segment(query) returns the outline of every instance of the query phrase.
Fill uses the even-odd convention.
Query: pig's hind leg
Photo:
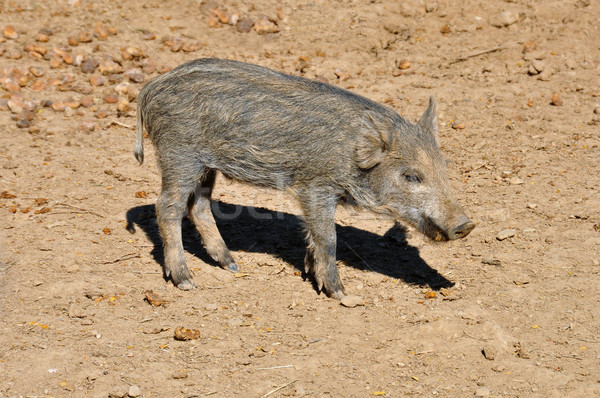
[[[215,180],[216,174],[215,170],[208,170],[202,177],[196,186],[193,194],[188,203],[188,216],[195,225],[202,238],[203,242],[208,254],[224,269],[234,272],[238,272],[238,267],[220,234],[218,229],[210,206],[211,202],[210,200]]]

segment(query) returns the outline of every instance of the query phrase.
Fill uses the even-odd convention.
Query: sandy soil
[[[600,394],[600,193],[600,108],[600,41],[600,4],[591,0],[542,1],[361,1],[267,2],[133,1],[9,1],[0,2],[0,95],[0,396],[99,397],[116,396],[175,397],[238,397],[499,396],[587,397]],[[439,102],[439,126],[444,155],[450,160],[451,183],[466,211],[479,226],[465,240],[434,245],[416,233],[369,213],[341,207],[337,213],[339,270],[349,292],[365,297],[366,305],[348,309],[319,293],[301,273],[304,251],[297,204],[286,195],[219,179],[214,197],[220,229],[242,271],[235,275],[221,269],[208,257],[190,223],[183,223],[187,261],[200,288],[183,293],[161,277],[161,248],[154,211],[160,181],[151,146],[142,167],[133,159],[135,96],[143,82],[187,60],[207,56],[238,59],[310,78],[323,79],[388,105],[415,122],[433,94]],[[174,340],[176,327],[199,330],[196,340]],[[165,303],[154,307],[144,297],[150,289]],[[244,34],[245,18],[257,24]]]

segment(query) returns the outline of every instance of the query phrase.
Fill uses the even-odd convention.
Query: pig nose
[[[475,227],[475,224],[466,217],[463,216],[458,220],[463,222],[457,226],[451,229],[448,233],[448,239],[453,240],[463,238],[467,236]]]

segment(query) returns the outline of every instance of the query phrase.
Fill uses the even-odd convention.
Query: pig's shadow
[[[260,208],[234,205],[218,201],[212,201],[212,208],[220,232],[229,249],[233,251],[268,253],[276,256],[300,270],[304,271],[305,242],[303,236],[301,219],[294,215]],[[454,284],[429,266],[420,256],[418,249],[408,244],[404,229],[399,226],[392,227],[383,237],[354,227],[337,225],[337,259],[357,269],[372,271],[416,285],[426,285],[435,290],[446,287],[450,287]],[[164,266],[162,243],[158,230],[154,204],[131,208],[127,213],[127,228],[131,233],[135,233],[135,223],[143,230],[154,245],[151,254],[160,265]],[[185,217],[182,225],[184,249],[206,263],[215,266],[219,265],[208,256],[192,223]]]

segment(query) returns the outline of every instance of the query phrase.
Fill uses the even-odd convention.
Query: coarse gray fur
[[[154,144],[162,177],[162,191],[157,204],[157,217],[165,251],[165,273],[180,289],[190,289],[196,286],[186,266],[181,238],[181,220],[186,210],[200,233],[207,251],[222,267],[234,271],[238,269],[217,228],[209,205],[216,170],[231,178],[255,185],[289,191],[297,198],[303,211],[307,238],[306,269],[314,274],[319,289],[340,300],[346,294],[336,267],[336,238],[334,216],[336,206],[342,197],[351,197],[357,205],[408,222],[433,239],[446,240],[466,236],[473,227],[452,195],[438,143],[434,99],[415,126],[392,110],[363,97],[331,85],[281,73],[255,65],[222,59],[199,59],[182,65],[148,82],[140,91],[137,110],[137,138],[134,153],[137,160],[143,162],[143,126]]]

